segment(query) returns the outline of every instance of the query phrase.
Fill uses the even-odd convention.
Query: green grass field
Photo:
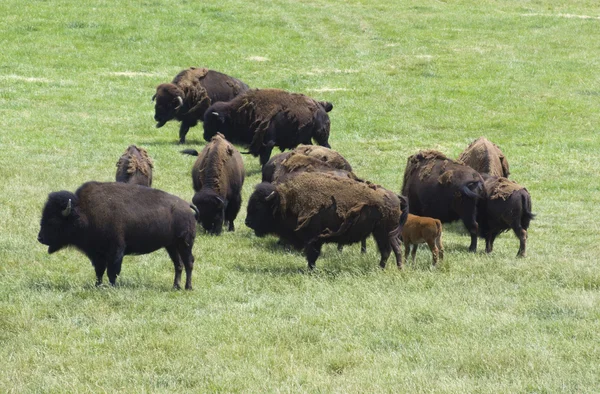
[[[600,385],[600,225],[600,179],[597,166],[600,161],[600,14],[596,1],[362,1],[143,1],[3,0],[0,11],[0,392],[445,392],[449,393],[566,392],[598,392]],[[472,140],[483,135],[500,146],[511,164],[511,178],[529,189],[537,217],[529,228],[528,257],[517,260],[518,241],[511,232],[498,237],[493,254],[466,252],[470,239],[459,224],[445,225],[446,259],[438,269],[430,269],[431,255],[425,248],[399,273],[390,259],[386,270],[379,270],[376,246],[369,239],[367,255],[360,255],[358,244],[337,252],[335,245],[325,245],[315,273],[308,273],[302,253],[282,251],[273,237],[258,239],[244,224],[247,199],[260,179],[259,159],[244,156],[247,175],[236,232],[213,238],[199,232],[195,246],[194,291],[172,291],[173,267],[165,251],[125,258],[117,288],[94,287],[95,272],[85,255],[68,249],[49,256],[36,239],[42,207],[50,191],[74,190],[86,180],[113,181],[118,157],[130,143],[146,147],[155,161],[154,186],[191,201],[191,157],[178,154],[178,123],[171,122],[158,131],[154,126],[152,97],[156,87],[189,66],[204,66],[238,77],[253,87],[283,88],[333,102],[330,144],[350,161],[358,175],[399,192],[407,157],[421,149],[436,148],[455,158]],[[190,129],[187,147],[202,148],[202,125]]]

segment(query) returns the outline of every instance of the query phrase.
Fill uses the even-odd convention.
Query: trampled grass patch
[[[596,3],[585,1],[491,2],[297,1],[203,3],[184,1],[6,1],[0,3],[2,50],[0,66],[0,287],[0,392],[595,392],[600,385],[600,271],[597,265],[600,182],[596,168],[600,161],[598,45],[600,34]],[[172,291],[173,267],[165,251],[126,257],[116,288],[94,286],[94,270],[86,257],[73,249],[50,255],[36,239],[42,207],[49,191],[74,190],[86,180],[113,181],[118,157],[130,143],[145,147],[155,162],[153,186],[191,201],[191,157],[180,155],[175,122],[156,130],[151,99],[155,88],[189,66],[205,66],[237,77],[254,87],[282,88],[333,102],[330,144],[350,161],[358,175],[399,192],[407,157],[420,149],[437,149],[454,158],[473,140],[483,135],[500,146],[511,164],[511,178],[528,188],[537,217],[530,226],[527,258],[517,260],[518,241],[511,232],[499,236],[492,254],[466,252],[470,240],[459,224],[445,225],[445,261],[432,270],[430,252],[424,246],[400,273],[391,262],[380,271],[376,246],[370,239],[364,255],[357,244],[338,252],[334,244],[325,246],[315,272],[308,272],[303,254],[283,249],[274,237],[258,238],[244,225],[246,201],[261,178],[258,159],[244,155],[247,176],[236,231],[216,238],[199,232],[195,247],[194,291]],[[202,125],[190,129],[187,147],[202,148]]]

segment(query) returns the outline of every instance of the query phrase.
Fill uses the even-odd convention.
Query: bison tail
[[[199,154],[197,150],[193,149],[183,149],[185,150],[181,150],[180,153],[194,156],[198,156]]]
[[[190,207],[194,212],[194,214],[196,221],[199,221],[199,212],[195,205],[191,204],[190,203]]]
[[[530,221],[534,219],[536,215],[532,213],[531,208],[531,200],[530,196],[527,192],[521,193],[522,210],[521,225],[524,229],[528,229]]]
[[[474,199],[478,199],[482,196],[480,194],[483,189],[483,184],[482,182],[478,180],[478,181],[469,182],[461,187],[461,193],[466,197]]]

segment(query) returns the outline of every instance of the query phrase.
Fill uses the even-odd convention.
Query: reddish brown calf
[[[440,220],[428,217],[425,217],[409,214],[407,220],[403,228],[401,236],[405,247],[405,258],[407,261],[411,245],[414,245],[412,251],[412,260],[414,264],[417,249],[419,244],[427,243],[433,255],[433,265],[436,266],[438,259],[438,253],[440,259],[443,260],[442,229],[442,225]]]

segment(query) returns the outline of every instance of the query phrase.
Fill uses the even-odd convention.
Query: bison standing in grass
[[[291,93],[277,89],[257,89],[248,91],[227,102],[218,102],[209,107],[204,116],[204,139],[207,141],[218,132],[222,133],[228,141],[249,146],[249,153],[255,156],[259,156],[261,165],[265,165],[270,157],[273,147],[277,146],[282,150],[294,148],[300,144],[311,144],[312,138],[320,145],[329,148],[330,121],[327,112],[333,108],[330,103],[317,101],[302,94]]]
[[[175,267],[174,288],[179,289],[183,267],[186,271],[185,289],[192,289],[192,272],[194,261],[192,253],[196,229],[195,208],[181,199],[162,191],[134,184],[88,182],[79,187],[74,194],[68,191],[51,192],[43,210],[38,241],[48,247],[48,253],[53,253],[67,246],[74,246],[87,255],[95,269],[97,278],[96,284],[101,285],[106,270],[111,285],[115,285],[117,276],[120,274],[123,255],[146,254],[165,247]]]
[[[192,170],[193,187],[196,192],[192,201],[199,211],[199,221],[207,232],[218,235],[221,233],[224,221],[228,223],[230,231],[234,231],[234,221],[240,209],[242,200],[241,193],[245,175],[244,165],[240,153],[218,132],[199,154],[194,150],[185,150],[181,152],[198,156]]]
[[[485,186],[487,198],[480,201],[479,208],[480,235],[486,240],[486,253],[492,252],[495,238],[502,232],[512,229],[519,240],[520,244],[517,257],[525,257],[526,251],[527,231],[531,221],[535,216],[531,210],[531,198],[527,190],[515,182],[503,177],[497,177],[485,176]]]
[[[147,151],[134,145],[130,145],[119,159],[117,163],[116,182],[131,183],[150,187],[152,184],[152,177],[153,161],[148,155]]]
[[[157,122],[156,127],[160,128],[168,121],[175,119],[181,122],[179,133],[179,143],[183,144],[190,127],[195,126],[198,121],[202,121],[206,110],[214,103],[221,101],[228,101],[250,88],[244,83],[237,79],[213,70],[192,67],[180,72],[171,83],[165,83],[158,86],[152,99],[156,100],[154,117]]]
[[[324,243],[350,244],[358,242],[373,234],[381,255],[380,266],[384,268],[391,252],[395,253],[397,266],[401,269],[400,242],[399,238],[407,213],[406,203],[401,197],[381,187],[326,173],[302,173],[281,184],[263,183],[257,185],[249,201],[246,221],[246,225],[254,230],[256,236],[276,235],[295,247],[305,251],[309,269],[313,269]]]
[[[508,177],[510,172],[508,162],[505,156],[499,147],[484,137],[480,137],[473,142],[459,155],[458,160],[476,170],[480,173],[495,176]]]
[[[432,253],[433,261],[433,266],[436,266],[438,258],[443,260],[444,251],[442,243],[442,225],[440,220],[436,219],[409,214],[402,230],[401,237],[405,247],[405,257],[408,261],[410,246],[413,245],[412,254],[412,261],[415,262],[417,248],[419,244],[427,243]]]
[[[420,152],[409,157],[405,171],[402,190],[402,194],[407,196],[411,214],[439,219],[443,223],[461,220],[471,235],[470,251],[476,252],[478,234],[477,209],[478,202],[485,197],[482,175],[470,167],[452,160],[436,150],[420,151]]]

